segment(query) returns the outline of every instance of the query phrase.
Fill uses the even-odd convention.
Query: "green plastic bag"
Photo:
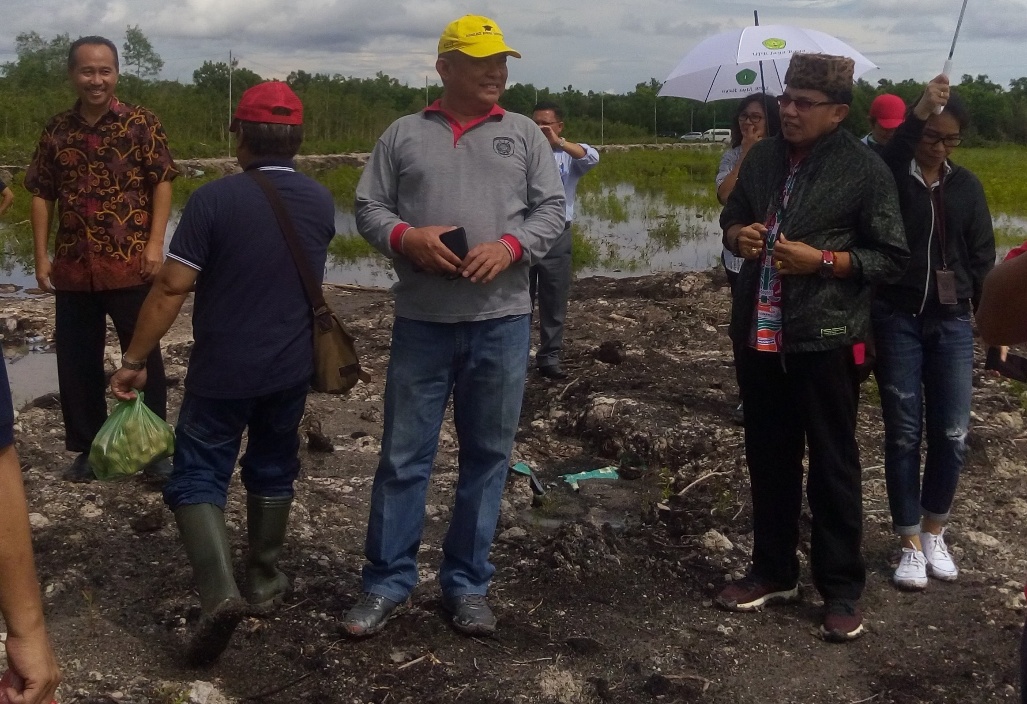
[[[88,461],[95,475],[101,480],[118,479],[136,474],[148,465],[174,454],[174,433],[172,427],[143,404],[143,392],[137,391],[136,399],[128,401],[120,401],[97,434],[91,446]]]

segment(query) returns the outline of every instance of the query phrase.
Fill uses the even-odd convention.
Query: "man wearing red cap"
[[[265,82],[244,92],[232,122],[238,160],[245,172],[203,185],[188,199],[167,258],[144,305],[121,369],[111,379],[112,390],[119,399],[131,399],[147,378],[143,361],[170,327],[189,293],[195,288],[193,315],[194,340],[176,432],[174,469],[164,488],[164,501],[174,513],[200,595],[202,615],[187,654],[193,664],[211,663],[226,648],[235,626],[248,611],[264,611],[281,601],[290,582],[275,566],[283,544],[298,470],[298,431],[313,370],[312,311],[294,261],[270,203],[257,180],[263,177],[279,193],[312,271],[324,271],[328,245],[334,234],[334,204],[328,189],[294,170],[293,159],[302,141],[303,104],[285,83]],[[248,554],[243,595],[234,581],[230,546],[223,513],[244,430],[248,432],[247,448],[239,464],[247,493]]]
[[[897,127],[904,122],[906,114],[906,106],[903,100],[899,96],[891,94],[883,94],[876,97],[872,103],[869,113],[871,131],[861,141],[869,146],[879,154],[891,139]]]
[[[372,491],[361,598],[345,617],[343,626],[350,635],[365,636],[378,632],[408,597],[418,581],[417,555],[424,521],[426,492],[449,395],[453,396],[455,429],[460,447],[458,486],[439,573],[443,602],[455,628],[470,636],[493,633],[497,622],[485,598],[494,569],[488,559],[519,418],[530,346],[529,267],[544,258],[565,228],[565,196],[548,140],[529,117],[504,111],[497,103],[507,84],[507,56],[521,56],[507,45],[495,21],[470,14],[449,24],[440,38],[436,66],[444,86],[443,97],[422,112],[396,120],[379,139],[357,187],[356,216],[359,233],[393,261],[400,282],[395,286],[396,312],[385,395],[385,412],[381,455]]]
[[[25,177],[25,186],[32,195],[31,218],[34,240],[36,278],[40,289],[55,292],[55,338],[60,396],[66,434],[66,450],[79,454],[63,476],[70,481],[90,481],[93,477],[87,458],[93,439],[106,419],[104,355],[108,315],[112,320],[123,350],[131,336],[139,309],[163,260],[163,246],[171,205],[172,181],[177,175],[164,130],[156,116],[144,108],[121,103],[114,94],[119,74],[117,47],[105,37],[82,37],[70,45],[67,75],[79,98],[71,110],[56,115],[46,126]],[[166,384],[160,351],[156,344],[145,361],[151,371],[145,391],[145,404],[162,418],[166,416]],[[171,466],[164,460],[147,472],[163,480]],[[57,227],[52,261],[47,248],[55,214]]]

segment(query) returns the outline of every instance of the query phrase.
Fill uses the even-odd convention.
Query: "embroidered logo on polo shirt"
[[[512,155],[514,151],[514,146],[513,139],[508,137],[495,137],[493,141],[493,147],[495,152],[502,157],[508,157]]]

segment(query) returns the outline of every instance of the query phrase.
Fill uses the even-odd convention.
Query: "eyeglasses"
[[[807,112],[814,107],[824,105],[833,105],[838,104],[837,101],[815,101],[800,97],[796,98],[787,94],[783,94],[776,97],[779,107],[784,109],[791,105],[795,106],[797,112],[802,113]]]
[[[761,113],[743,113],[739,115],[738,120],[740,122],[750,122],[756,124],[761,123],[764,119],[764,115]]]
[[[546,126],[551,127],[557,125],[562,123],[559,121],[548,122],[544,121],[535,121],[535,124],[540,127]]]
[[[921,140],[925,144],[933,146],[941,142],[947,147],[952,148],[959,146],[962,141],[962,137],[958,134],[954,135],[943,135],[931,130],[926,130],[922,133]]]

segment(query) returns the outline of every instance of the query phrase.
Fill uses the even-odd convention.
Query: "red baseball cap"
[[[886,129],[895,129],[905,121],[906,106],[903,100],[899,96],[891,94],[882,94],[874,99],[871,105],[869,115],[880,125]]]
[[[233,116],[231,130],[234,131],[237,121],[293,125],[301,125],[303,121],[303,107],[301,101],[286,83],[278,81],[266,81],[250,88],[243,93]]]

